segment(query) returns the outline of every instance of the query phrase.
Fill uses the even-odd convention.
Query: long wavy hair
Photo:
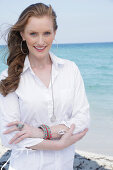
[[[56,16],[57,18],[56,14],[52,8],[51,5],[48,6],[42,3],[37,3],[29,6],[23,11],[19,17],[17,22],[11,27],[9,31],[7,40],[8,50],[9,54],[7,59],[8,71],[8,76],[4,79],[0,81],[0,93],[4,96],[5,96],[11,92],[14,92],[18,87],[20,79],[21,74],[23,70],[25,58],[29,53],[26,42],[23,44],[21,44],[22,42],[22,38],[20,34],[20,32],[23,32],[25,27],[27,23],[29,18],[33,16],[38,17],[48,16],[52,18],[54,31],[56,31],[58,26],[57,27]],[[21,50],[21,45],[22,45],[22,49],[24,50]]]

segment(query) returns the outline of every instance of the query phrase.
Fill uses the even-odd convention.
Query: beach
[[[102,154],[96,154],[88,152],[84,152],[79,150],[75,150],[74,162],[73,166],[73,170],[80,170],[78,169],[87,170],[98,170],[96,169],[103,170],[113,170],[113,156],[106,156]],[[0,144],[0,167],[7,161],[10,155],[11,151],[1,145],[1,141]],[[5,168],[5,170],[7,170],[9,164],[7,164]],[[64,169],[65,170],[65,166]]]
[[[113,43],[83,43],[79,44],[59,44],[57,49],[56,45],[52,47],[51,51],[59,57],[74,61],[79,68],[84,81],[86,92],[90,107],[90,112],[91,118],[90,127],[88,132],[83,139],[76,143],[75,148],[75,156],[74,167],[80,166],[80,170],[82,165],[87,169],[87,164],[95,167],[89,169],[97,169],[95,168],[96,165],[99,169],[113,169]],[[2,72],[7,66],[3,64],[3,60],[1,58],[0,63],[0,72]],[[0,146],[0,158],[5,153],[6,149]],[[0,46],[0,49],[4,49],[4,46]],[[0,56],[2,56],[1,52]],[[8,152],[6,155],[8,156]]]

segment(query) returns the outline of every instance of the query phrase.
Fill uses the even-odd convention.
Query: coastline
[[[72,170],[76,170],[80,169],[85,170],[90,170],[90,169],[94,170],[98,169],[103,170],[112,170],[113,168],[113,156],[106,156],[103,154],[97,154],[89,152],[82,151],[78,150],[75,150],[74,162],[73,167],[74,165],[74,169]],[[11,151],[6,148],[5,147],[1,145],[1,140],[0,142],[0,167],[6,162],[10,155],[10,153]],[[9,169],[8,168],[8,164],[5,168],[5,170]]]
[[[90,152],[83,151],[77,150],[75,150],[75,152],[74,167],[75,167],[74,170],[82,169],[83,170],[90,170],[90,169],[94,170],[98,169],[103,170],[113,170],[113,156],[107,156],[103,154],[98,154]]]

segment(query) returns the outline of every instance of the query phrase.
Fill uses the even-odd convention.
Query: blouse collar
[[[59,67],[59,65],[64,65],[64,60],[63,59],[56,56],[51,52],[49,52],[50,56],[51,59],[57,70]],[[23,73],[29,68],[31,68],[30,63],[28,56],[27,55],[24,62],[24,66],[23,70],[22,74]]]

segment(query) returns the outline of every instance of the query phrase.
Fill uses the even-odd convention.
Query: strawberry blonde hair
[[[6,96],[8,93],[13,92],[18,88],[19,83],[21,74],[23,70],[25,58],[29,53],[26,43],[25,42],[22,46],[24,48],[22,48],[25,53],[24,55],[22,52],[21,47],[22,38],[20,34],[20,32],[24,31],[24,29],[27,23],[29,18],[33,16],[37,17],[50,16],[48,17],[52,18],[54,31],[56,31],[58,26],[57,27],[56,16],[57,18],[56,14],[52,8],[51,5],[48,6],[42,3],[37,3],[29,6],[23,11],[19,17],[17,22],[11,27],[9,31],[7,40],[8,50],[8,56],[7,60],[8,70],[8,76],[4,79],[0,81],[0,93],[4,96]]]

